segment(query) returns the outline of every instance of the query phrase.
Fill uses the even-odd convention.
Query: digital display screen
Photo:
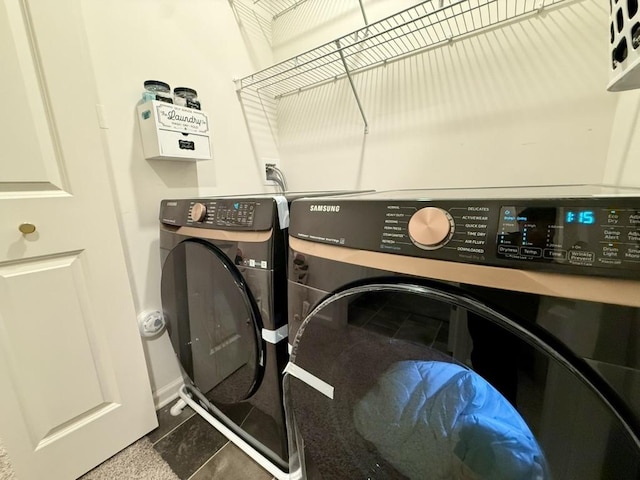
[[[568,210],[565,215],[565,221],[568,225],[573,223],[578,224],[591,225],[595,223],[595,212],[592,210]]]
[[[596,258],[596,253],[601,251],[600,241],[602,234],[602,229],[597,217],[606,215],[591,208],[567,208],[545,207],[505,206],[501,208],[497,239],[497,255],[503,258],[513,258],[543,262],[591,264]]]

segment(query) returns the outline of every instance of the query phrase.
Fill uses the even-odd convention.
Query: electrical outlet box
[[[266,172],[267,166],[275,166],[276,168],[280,168],[280,164],[279,159],[267,158],[263,158],[261,162],[261,173],[264,186],[276,186],[278,185],[275,181],[271,180],[267,180],[267,174]]]

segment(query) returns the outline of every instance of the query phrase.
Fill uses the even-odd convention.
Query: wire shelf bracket
[[[349,70],[349,67],[347,63],[343,52],[340,46],[340,41],[339,38],[336,42],[337,51],[339,52],[344,68],[347,77],[353,94],[355,98],[356,102],[364,123],[364,133],[367,134],[369,133],[369,124],[356,88]]]

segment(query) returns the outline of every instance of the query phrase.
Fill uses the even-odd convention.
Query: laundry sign
[[[212,156],[211,152],[209,123],[207,114],[201,111],[154,100],[149,100],[138,105],[137,110],[144,155],[146,159],[160,159],[193,161],[200,160],[210,160]]]
[[[162,102],[154,102],[154,106],[156,110],[156,116],[159,128],[164,128],[172,130],[178,130],[187,133],[207,134],[209,130],[208,118],[206,114],[201,111]]]

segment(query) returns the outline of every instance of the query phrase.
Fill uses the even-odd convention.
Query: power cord
[[[287,191],[287,184],[286,179],[282,171],[273,164],[266,164],[265,171],[266,169],[266,179],[272,181],[276,182],[276,183],[280,188],[283,193]]]

